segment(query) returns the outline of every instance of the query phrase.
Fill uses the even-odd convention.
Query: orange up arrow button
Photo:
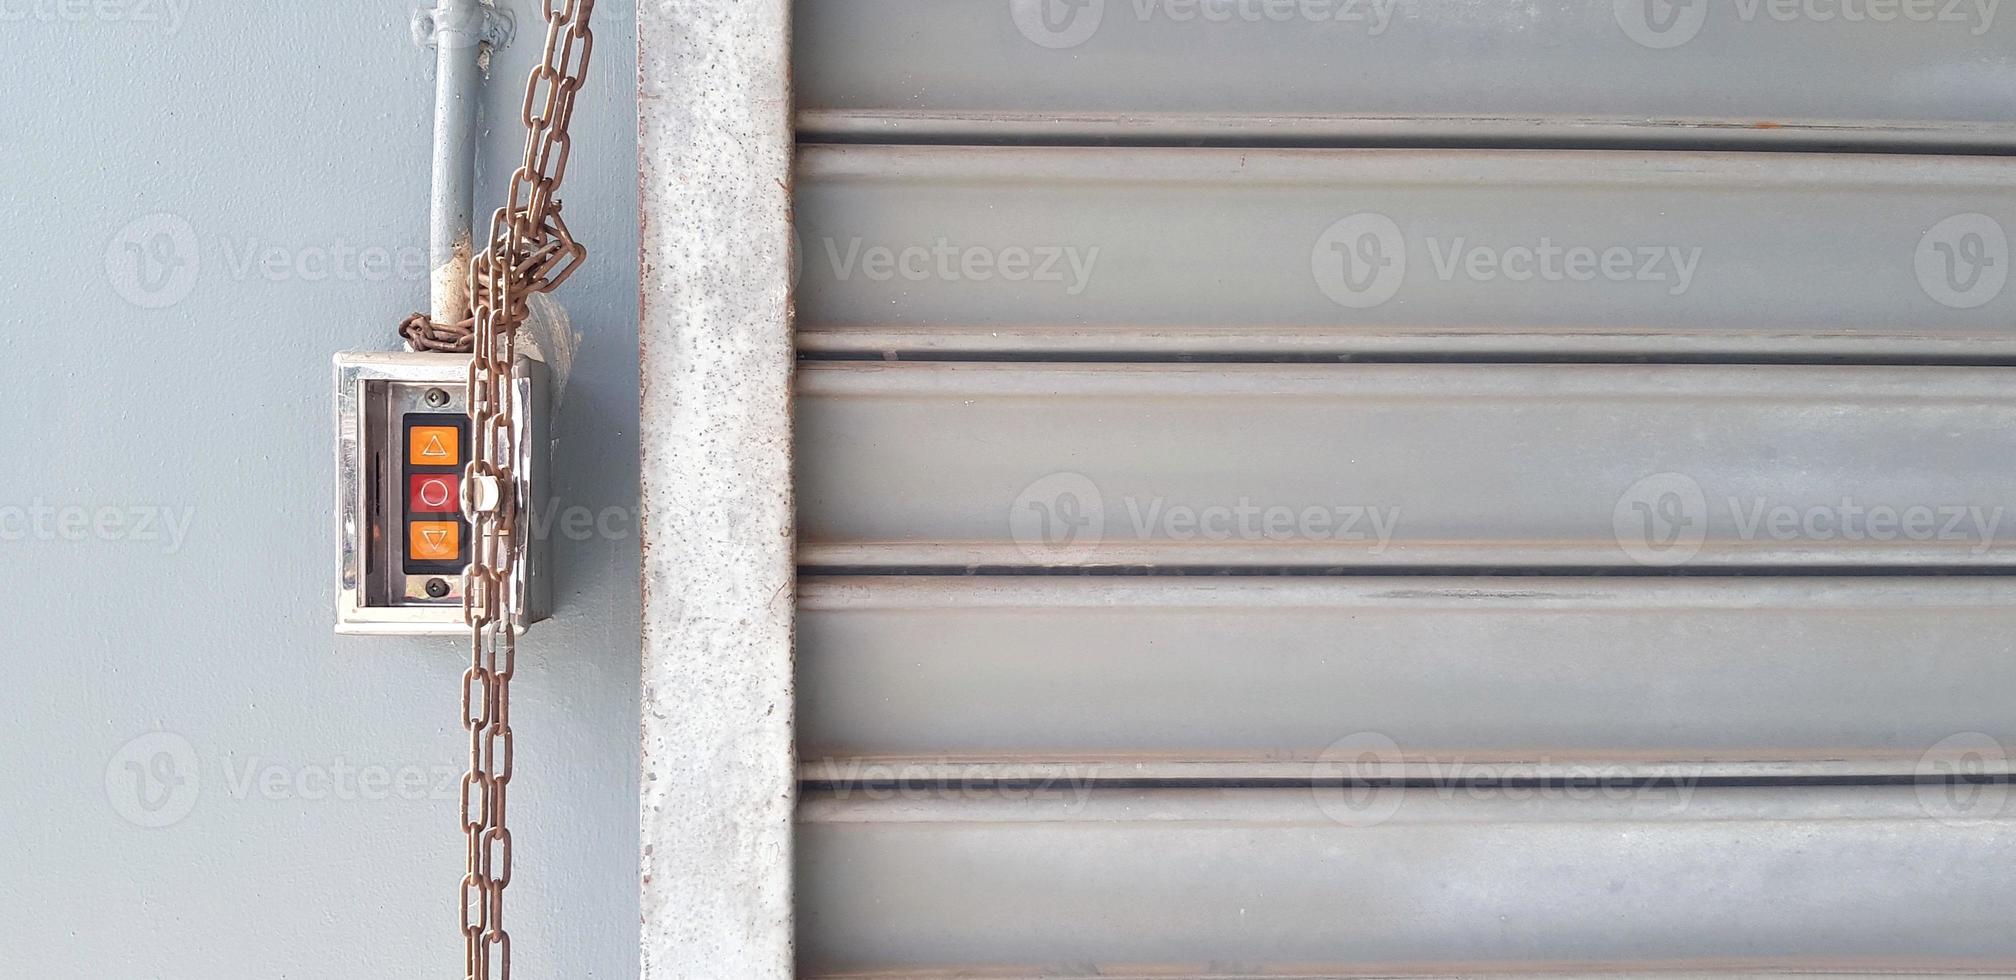
[[[460,465],[459,429],[454,426],[413,426],[409,434],[409,463],[418,466],[451,466]]]

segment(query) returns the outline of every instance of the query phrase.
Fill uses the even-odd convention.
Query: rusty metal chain
[[[401,322],[397,330],[412,350],[448,353],[469,353],[473,346],[473,317],[465,317],[456,323],[445,323],[433,320],[425,312],[415,312]]]
[[[483,249],[472,258],[468,332],[419,317],[402,325],[402,334],[428,348],[469,351],[468,401],[472,430],[470,459],[464,473],[462,509],[472,528],[472,561],[464,574],[463,607],[471,638],[470,664],[463,676],[463,725],[469,736],[469,763],[462,784],[462,814],[467,860],[461,890],[466,980],[510,980],[510,937],[503,920],[503,896],[513,871],[512,838],[506,822],[506,801],[514,763],[509,686],[515,671],[515,630],[523,599],[521,522],[529,503],[514,468],[524,427],[514,393],[518,329],[527,316],[530,296],[557,288],[579,267],[586,250],[569,235],[554,195],[564,177],[571,146],[567,128],[594,44],[589,22],[594,0],[542,0],[546,32],[542,58],[531,74],[520,118],[526,128],[525,155],[510,181],[506,205],[493,214]]]

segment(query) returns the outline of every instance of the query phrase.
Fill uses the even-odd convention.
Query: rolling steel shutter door
[[[805,977],[1272,977],[1511,972],[2013,972],[2016,816],[2006,782],[1951,779],[2008,774],[2016,734],[2016,522],[2016,286],[2006,285],[2016,180],[2016,33],[1987,6],[1844,6],[1570,1],[1530,4],[1124,0],[802,0],[794,27],[801,146],[797,181],[798,465],[798,968]]]

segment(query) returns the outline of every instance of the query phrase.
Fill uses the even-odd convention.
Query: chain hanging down
[[[510,937],[503,920],[503,895],[512,875],[512,839],[505,820],[514,756],[508,687],[515,671],[515,627],[523,599],[517,564],[522,555],[523,483],[511,469],[522,428],[514,395],[518,328],[526,318],[530,296],[555,289],[573,273],[586,254],[566,229],[555,194],[564,177],[570,149],[568,126],[594,43],[589,23],[594,0],[543,0],[546,39],[540,63],[531,73],[521,115],[527,133],[523,159],[510,180],[507,204],[492,215],[487,238],[471,264],[471,315],[465,325],[436,323],[417,314],[400,331],[419,348],[470,352],[467,403],[472,426],[471,450],[462,485],[462,509],[472,528],[472,562],[465,571],[463,607],[471,638],[470,663],[463,676],[462,719],[469,738],[468,770],[462,782],[462,813],[467,858],[461,891],[466,980],[510,980]]]

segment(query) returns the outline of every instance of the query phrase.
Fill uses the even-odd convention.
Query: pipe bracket
[[[486,45],[493,51],[500,50],[509,45],[515,35],[515,17],[509,10],[501,10],[486,3],[473,4],[456,0],[441,0],[438,7],[415,9],[412,13],[411,28],[415,44],[426,49],[437,47],[445,36],[453,46],[475,43]]]

